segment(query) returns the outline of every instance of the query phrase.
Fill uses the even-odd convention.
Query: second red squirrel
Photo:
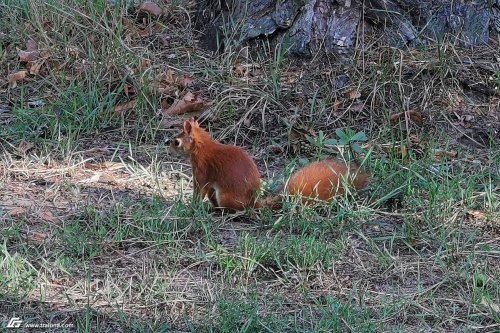
[[[173,149],[180,150],[189,155],[192,167],[194,190],[194,198],[201,199],[208,197],[215,207],[233,210],[243,210],[247,208],[260,208],[261,204],[258,200],[260,189],[260,174],[255,163],[248,153],[238,146],[223,144],[213,139],[199,124],[195,118],[191,118],[183,123],[183,132],[174,138],[170,144]]]
[[[326,159],[313,162],[301,168],[293,174],[286,185],[285,191],[285,195],[300,195],[303,204],[312,204],[321,201],[330,201],[335,195],[344,193],[346,184],[357,190],[361,189],[367,185],[370,174],[366,171],[354,164],[348,167],[345,163],[332,159]],[[271,196],[266,199],[266,205],[274,209],[279,209],[284,196],[280,194],[275,197]]]

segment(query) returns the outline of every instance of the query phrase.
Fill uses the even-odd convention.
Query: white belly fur
[[[213,185],[212,185],[215,192],[215,196],[217,203],[218,206],[221,206],[220,193],[220,188],[217,183],[213,183]]]

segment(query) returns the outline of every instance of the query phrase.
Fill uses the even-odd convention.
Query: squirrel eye
[[[174,146],[178,147],[179,146],[181,145],[181,140],[180,139],[176,139],[175,141],[174,139]]]

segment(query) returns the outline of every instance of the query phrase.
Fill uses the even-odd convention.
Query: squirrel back
[[[254,161],[246,151],[236,146],[223,144],[213,139],[210,134],[200,127],[196,119],[192,117],[184,122],[183,131],[172,140],[171,148],[183,152],[188,155],[191,161],[193,175],[194,197],[202,200],[206,195],[215,207],[226,208],[232,210],[243,210],[247,208],[259,208],[258,195],[260,191],[260,174]]]
[[[345,192],[345,183],[357,190],[361,189],[367,185],[370,174],[368,172],[361,169],[355,164],[348,166],[343,162],[332,159],[324,159],[324,160],[313,162],[303,167],[294,173],[289,180],[285,190],[285,194],[290,195],[301,195],[303,204],[311,204],[319,200],[324,201],[330,201],[334,196]],[[273,209],[279,209],[281,205],[280,203],[283,199],[282,194],[275,197],[268,197],[265,203]]]

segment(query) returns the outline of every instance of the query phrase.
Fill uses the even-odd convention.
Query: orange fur
[[[344,186],[346,181],[352,187],[357,190],[366,186],[370,174],[355,165],[349,167],[342,162],[331,159],[320,160],[307,165],[295,172],[290,179],[285,189],[285,193],[291,195],[301,195],[303,204],[312,204],[318,200],[325,201],[329,201],[337,194],[346,192]],[[279,209],[283,197],[280,195],[276,197],[268,197],[265,204],[274,209]]]
[[[246,151],[234,145],[226,145],[216,141],[202,128],[194,118],[184,121],[183,132],[174,138],[171,145],[172,149],[181,150],[190,156],[194,181],[194,197],[201,200],[207,196],[215,207],[237,210],[243,210],[247,208],[261,208],[258,198],[260,187],[260,174],[254,161]]]

